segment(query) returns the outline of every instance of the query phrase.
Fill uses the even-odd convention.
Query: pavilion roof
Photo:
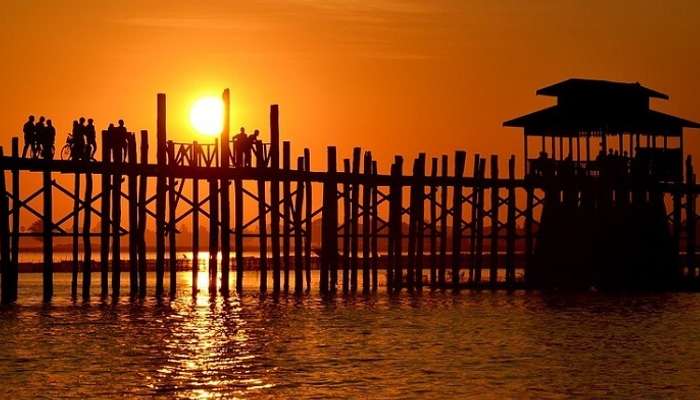
[[[536,91],[536,95],[553,96],[560,96],[568,94],[575,95],[582,95],[587,94],[604,96],[608,94],[624,94],[665,99],[669,99],[668,95],[643,86],[638,82],[631,83],[625,82],[617,82],[604,80],[600,80],[573,78],[542,88]]]
[[[505,127],[523,127],[526,135],[563,136],[576,136],[584,132],[605,132],[606,134],[633,133],[649,134],[669,136],[677,136],[681,134],[684,127],[700,128],[700,123],[691,121],[653,110],[629,110],[623,113],[601,109],[571,109],[557,105],[504,122]]]

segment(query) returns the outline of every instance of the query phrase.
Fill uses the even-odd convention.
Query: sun
[[[224,106],[222,99],[212,96],[198,99],[192,106],[190,114],[190,120],[192,125],[199,133],[212,136],[217,135],[223,130]]]

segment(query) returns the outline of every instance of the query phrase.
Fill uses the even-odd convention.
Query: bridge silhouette
[[[177,288],[177,224],[188,220],[192,223],[193,294],[198,293],[200,219],[208,219],[209,293],[227,296],[231,290],[242,291],[245,277],[244,238],[258,240],[259,292],[303,292],[311,289],[311,269],[319,268],[318,290],[323,294],[376,291],[382,279],[389,291],[453,288],[587,288],[676,290],[697,288],[696,233],[698,188],[690,157],[683,159],[683,128],[698,124],[649,110],[648,98],[666,96],[638,85],[599,81],[571,80],[541,90],[539,94],[559,96],[557,106],[505,123],[524,128],[524,175],[516,176],[516,156],[507,157],[507,172],[500,174],[498,156],[473,154],[468,161],[466,151],[429,158],[422,153],[413,160],[410,173],[404,173],[404,157],[395,155],[389,174],[380,174],[370,151],[355,148],[339,169],[335,146],[327,147],[325,171],[311,171],[309,149],[304,149],[293,164],[290,141],[280,141],[278,105],[270,107],[270,144],[259,143],[255,151],[257,164],[248,168],[235,165],[229,125],[229,90],[224,90],[225,126],[215,143],[176,143],[166,137],[166,94],[157,95],[156,163],[148,159],[149,132],[129,133],[126,159],[121,158],[103,132],[98,161],[26,159],[19,156],[19,138],[13,138],[9,156],[0,151],[0,265],[2,274],[1,299],[3,303],[17,302],[20,237],[39,236],[43,242],[43,299],[49,302],[53,295],[54,237],[72,239],[72,297],[91,298],[93,273],[99,273],[99,295],[120,298],[122,270],[129,273],[129,296],[147,297],[147,223],[155,223],[155,297],[164,296],[168,276],[168,295],[174,298]],[[603,156],[609,154],[608,136],[619,138],[617,158],[591,158],[591,140],[599,140]],[[42,220],[42,232],[20,231],[20,211],[28,212]],[[20,196],[24,174],[42,174],[42,186],[27,196]],[[54,194],[71,198],[73,210],[58,218],[54,217]],[[538,158],[528,158],[528,146],[534,136],[542,143]],[[59,184],[53,174],[73,175],[72,185]],[[255,202],[255,217],[245,219],[245,202]],[[122,238],[130,251],[127,261],[121,262]],[[315,209],[313,200],[319,186],[323,205]],[[314,236],[314,221],[321,221],[320,235]],[[95,260],[92,238],[100,238]],[[668,146],[669,138],[681,142],[677,149]],[[551,157],[545,153],[546,140],[551,141]],[[663,138],[663,147],[656,148],[656,136]],[[200,196],[201,185],[206,185],[208,196]],[[99,230],[93,231],[93,217],[99,221]],[[31,204],[41,198],[41,211]]]

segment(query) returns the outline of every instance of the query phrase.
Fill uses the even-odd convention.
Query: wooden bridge
[[[0,154],[0,257],[2,276],[1,296],[3,304],[17,301],[20,242],[21,237],[39,236],[43,241],[43,300],[50,301],[53,294],[54,238],[65,237],[72,239],[72,298],[90,299],[94,272],[98,274],[100,296],[121,296],[121,273],[129,271],[129,297],[147,297],[147,241],[155,241],[155,296],[164,296],[167,284],[168,294],[175,297],[177,285],[177,224],[191,222],[193,261],[200,251],[199,219],[208,219],[209,294],[229,295],[232,283],[241,292],[245,278],[244,239],[258,241],[259,292],[301,292],[311,289],[311,269],[319,269],[318,290],[323,294],[377,291],[381,279],[389,291],[429,288],[502,287],[533,287],[529,279],[540,229],[540,220],[546,202],[585,202],[584,189],[596,184],[596,176],[516,176],[514,155],[507,159],[508,170],[501,174],[497,155],[486,157],[457,150],[453,156],[427,157],[422,153],[412,161],[409,174],[402,156],[396,156],[388,174],[380,174],[371,153],[356,147],[339,169],[335,146],[328,146],[325,171],[311,171],[309,149],[304,149],[294,162],[289,141],[280,142],[277,105],[270,108],[270,142],[267,151],[262,143],[256,150],[257,165],[249,168],[234,165],[228,120],[229,90],[223,92],[226,117],[221,137],[212,144],[171,142],[166,137],[166,95],[157,95],[156,163],[148,160],[149,132],[130,133],[126,162],[111,148],[106,131],[102,134],[101,157],[97,162],[29,159],[19,157],[19,140],[13,137],[10,155]],[[599,192],[620,202],[624,192],[630,202],[647,202],[651,198],[662,198],[666,220],[683,267],[674,265],[675,288],[693,287],[698,277],[696,266],[696,204],[698,188],[689,160],[684,182],[619,181]],[[41,232],[20,231],[20,212],[32,214],[43,222]],[[41,174],[42,186],[27,196],[20,195],[25,174]],[[74,206],[63,216],[54,215],[55,195],[67,196]],[[192,263],[193,295],[198,292],[199,263]],[[72,185],[59,183],[55,177],[72,175]],[[255,217],[246,220],[244,207],[253,205]],[[156,227],[154,237],[146,238],[148,221]],[[320,235],[314,237],[314,221],[321,221]],[[121,259],[122,244],[130,252],[124,264]],[[93,255],[92,238],[99,238],[99,247]],[[321,196],[321,206],[315,205],[314,196]],[[93,231],[93,221],[99,221],[99,230]],[[574,190],[575,199],[565,199]],[[203,184],[207,195],[199,193]],[[32,204],[40,199],[41,208]]]

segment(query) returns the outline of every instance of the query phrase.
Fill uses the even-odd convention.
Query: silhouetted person
[[[127,148],[128,132],[125,126],[124,121],[120,119],[118,122],[118,126],[114,129],[114,134],[112,138],[114,146],[115,161],[119,161],[120,162],[124,160],[124,155],[126,154]]]
[[[93,158],[96,151],[96,132],[93,119],[89,118],[87,121],[87,125],[85,128],[85,135],[88,147],[85,152],[86,156],[88,160]]]
[[[52,123],[50,119],[46,121],[45,133],[42,145],[43,151],[43,157],[46,159],[53,159],[55,147],[56,130]]]
[[[23,125],[24,147],[23,145],[22,157],[25,158],[27,152],[31,147],[33,150],[33,145],[35,133],[35,126],[34,124],[35,118],[33,115],[29,115],[27,122]]]
[[[32,146],[33,151],[36,158],[43,153],[41,145],[44,141],[44,138],[46,134],[46,129],[44,121],[45,121],[45,117],[41,116],[35,126],[35,133],[33,137]]]
[[[236,166],[243,166],[247,164],[244,159],[245,149],[248,145],[247,140],[248,142],[248,137],[245,132],[245,128],[241,127],[239,132],[234,138],[234,159]]]
[[[73,160],[77,160],[82,159],[84,152],[84,133],[85,129],[84,124],[85,120],[82,116],[79,121],[73,121],[73,124],[70,141],[70,145],[71,153],[70,158]]]
[[[246,166],[252,166],[251,158],[251,152],[255,150],[256,158],[260,156],[262,161],[263,154],[258,153],[258,143],[260,142],[258,139],[259,134],[259,130],[255,129],[253,134],[249,136],[247,141],[248,145],[246,148]]]

